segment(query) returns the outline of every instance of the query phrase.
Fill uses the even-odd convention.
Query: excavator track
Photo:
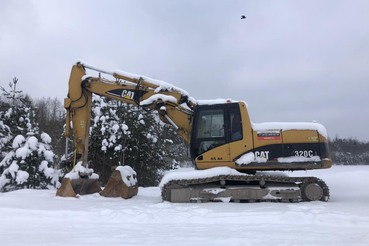
[[[163,201],[187,203],[185,202],[217,202],[221,201],[234,202],[294,202],[317,201],[328,201],[330,195],[328,187],[324,181],[315,177],[292,177],[264,175],[257,174],[255,175],[220,175],[212,177],[193,179],[183,179],[171,180],[162,186],[162,197]]]

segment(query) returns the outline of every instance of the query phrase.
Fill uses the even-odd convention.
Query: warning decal
[[[280,132],[278,131],[258,131],[257,134],[258,140],[279,140],[281,139],[280,134]]]

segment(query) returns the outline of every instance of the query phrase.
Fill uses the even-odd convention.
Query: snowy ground
[[[335,166],[331,169],[305,172],[293,172],[290,176],[316,176],[324,179],[330,187],[331,197],[330,202],[315,202],[294,204],[276,203],[261,203],[247,204],[225,203],[187,204],[173,204],[161,201],[160,191],[158,187],[140,188],[138,196],[128,200],[117,198],[105,198],[95,194],[81,197],[80,199],[55,197],[55,191],[35,190],[23,190],[7,193],[0,193],[0,245],[102,245],[297,245],[369,245],[369,166]],[[351,182],[346,181],[346,177],[351,177]]]

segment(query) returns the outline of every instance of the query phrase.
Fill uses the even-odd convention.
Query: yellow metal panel
[[[321,142],[328,143],[328,142],[327,138],[326,138],[320,134],[319,135],[319,142]]]
[[[70,109],[71,103],[71,99],[69,98],[65,98],[64,101],[64,108],[68,109],[69,107]]]
[[[285,131],[282,133],[283,137],[283,142],[287,144],[290,143],[318,143],[319,141],[319,139],[317,131],[313,130],[287,130],[289,131]]]
[[[196,159],[196,163],[200,164],[198,163],[214,162],[216,163],[228,161],[230,160],[229,149],[229,144],[225,144],[210,150],[200,155],[201,157],[202,155],[202,160],[198,160],[199,158]]]
[[[242,125],[243,131],[243,139],[239,141],[231,142],[229,146],[230,148],[230,160],[234,160],[233,159],[250,150],[253,149],[253,139],[251,125],[247,108],[244,102],[239,102],[239,106],[241,114]],[[234,163],[233,166],[231,167],[234,167]]]
[[[231,161],[225,162],[199,162],[195,161],[197,162],[197,167],[199,170],[210,169],[208,168],[219,167],[227,167],[234,168],[236,167],[234,163],[235,162],[229,162]]]

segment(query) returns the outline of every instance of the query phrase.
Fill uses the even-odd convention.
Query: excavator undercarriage
[[[226,202],[246,202],[250,203],[257,202],[290,202],[313,201],[328,201],[329,197],[329,189],[325,182],[315,177],[290,177],[270,175],[219,175],[212,177],[193,179],[171,180],[162,187],[162,197],[165,201],[181,203],[196,202],[217,202],[221,201]]]

